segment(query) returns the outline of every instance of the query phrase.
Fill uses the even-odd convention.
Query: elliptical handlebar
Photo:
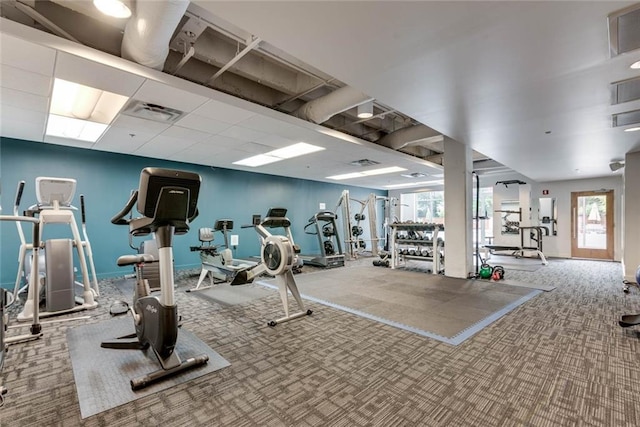
[[[81,210],[81,221],[83,225],[86,224],[85,212],[84,195],[81,194],[80,196]]]
[[[19,206],[20,204],[24,189],[25,185],[25,181],[23,180],[18,183],[18,184],[14,206],[14,216],[19,216],[18,211]]]
[[[131,194],[130,197],[125,206],[122,210],[112,217],[111,223],[117,225],[128,225],[131,220],[124,217],[130,213],[138,198],[138,190],[134,190]]]

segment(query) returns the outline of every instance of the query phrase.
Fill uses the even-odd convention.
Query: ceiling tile
[[[56,52],[54,49],[48,48],[19,39],[4,34],[0,34],[0,45],[3,49],[0,49],[0,63],[17,68],[46,76],[52,76],[54,67]]]
[[[229,137],[248,142],[256,141],[267,136],[267,133],[260,132],[250,129],[239,126],[233,126],[220,133],[220,135]]]
[[[42,123],[27,122],[18,120],[5,120],[4,115],[4,107],[0,120],[0,135],[3,137],[21,139],[31,141],[42,141],[44,130],[44,124]]]
[[[55,70],[55,77],[89,86],[95,88],[127,96],[131,96],[142,84],[145,80],[143,77],[86,59],[63,52],[58,52]]]
[[[0,103],[0,128],[14,121],[18,121],[23,123],[27,123],[39,126],[43,129],[47,118],[47,113],[38,111],[34,109],[25,109],[13,106],[14,105],[7,105],[3,102],[6,100],[2,97],[2,103]]]
[[[3,64],[0,67],[0,84],[2,87],[9,88],[41,96],[49,96],[51,89],[51,77],[46,76]]]
[[[209,138],[202,142],[202,143],[215,148],[219,147],[232,148],[236,148],[246,143],[247,142],[233,138],[227,137],[220,135],[214,135]]]
[[[114,120],[111,126],[128,130],[131,133],[137,134],[138,133],[158,135],[170,127],[170,124],[157,122],[121,114]]]
[[[297,141],[292,140],[284,138],[278,135],[270,134],[256,140],[258,143],[270,146],[274,148],[280,148],[295,144]]]
[[[110,126],[100,139],[94,144],[93,148],[104,150],[126,153],[132,153],[137,149],[156,136],[156,133],[148,133],[138,130],[135,133],[133,137],[128,129],[112,126]]]
[[[175,126],[170,127],[161,134],[161,136],[173,138],[180,139],[184,141],[189,141],[192,143],[199,142],[203,141],[212,135],[208,133],[173,125]]]
[[[198,108],[193,112],[199,115],[220,121],[232,124],[236,124],[253,116],[257,114],[256,113],[233,106],[214,100],[210,100]]]
[[[243,127],[267,133],[276,133],[280,134],[286,129],[298,131],[299,127],[280,120],[262,115],[255,115],[239,123]]]
[[[231,124],[193,113],[191,113],[174,123],[182,127],[198,130],[212,134],[218,134],[231,126]]]
[[[47,135],[45,135],[43,139],[44,142],[53,144],[58,145],[68,146],[81,148],[90,149],[93,143],[79,140],[63,138]]]
[[[150,80],[146,80],[144,83],[133,96],[134,99],[145,102],[175,109],[185,112],[191,112],[206,102],[209,98],[161,83]]]
[[[238,150],[253,154],[260,154],[265,153],[272,150],[272,148],[268,146],[256,143],[249,142],[237,147]]]
[[[168,158],[185,149],[194,144],[193,142],[178,138],[168,137],[160,135],[155,137],[137,149],[134,153],[138,155],[146,156],[156,158]]]
[[[0,90],[0,102],[3,107],[11,106],[42,113],[48,112],[48,99],[49,98],[3,87]]]

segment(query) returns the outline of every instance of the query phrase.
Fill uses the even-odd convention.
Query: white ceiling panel
[[[146,133],[142,131],[138,130],[132,135],[128,129],[112,126],[110,126],[100,139],[92,146],[95,148],[110,151],[119,151],[123,153],[132,153],[147,142],[157,136],[157,133],[151,132]]]
[[[218,153],[226,151],[226,148],[220,147],[213,147],[207,144],[197,143],[180,152],[175,154],[172,158],[176,160],[190,163],[210,165],[215,164],[215,159]]]
[[[2,87],[0,90],[0,102],[2,106],[11,106],[36,112],[44,113],[48,112],[48,98],[42,96]]]
[[[240,126],[262,132],[269,133],[279,134],[286,130],[288,130],[296,135],[300,129],[299,127],[280,120],[262,115],[255,115],[239,123]]]
[[[208,133],[173,125],[165,130],[160,136],[166,137],[173,138],[185,141],[190,141],[192,144],[196,142],[201,142],[212,136]]]
[[[4,109],[2,107],[2,114],[0,117],[0,134],[4,137],[35,141],[41,142],[43,138],[44,126],[42,123],[37,123],[13,119],[5,120]]]
[[[5,125],[12,121],[19,121],[24,123],[28,123],[40,126],[42,129],[47,119],[47,113],[31,109],[25,109],[2,103],[0,105],[0,125]]]
[[[220,121],[232,124],[236,124],[255,115],[256,113],[233,106],[214,100],[209,100],[209,101],[197,108],[194,113]]]
[[[257,131],[239,126],[236,125],[231,127],[220,133],[220,135],[229,137],[248,142],[256,141],[267,136],[267,134],[262,132]]]
[[[135,154],[149,157],[160,158],[168,158],[185,149],[193,145],[193,141],[186,140],[179,138],[169,137],[160,135],[155,137],[136,150],[135,149]]]
[[[231,124],[193,113],[190,113],[176,122],[176,125],[183,127],[201,131],[211,134],[218,134],[231,126]]]
[[[243,151],[247,153],[254,154],[262,154],[272,150],[272,147],[271,147],[261,144],[250,142],[248,143],[242,144],[241,146],[237,147],[238,150]]]
[[[1,75],[0,84],[2,87],[9,88],[32,94],[43,96],[49,96],[51,89],[51,77],[17,68],[9,65],[2,64],[0,67],[0,77]]]
[[[236,148],[246,143],[247,142],[232,138],[219,135],[214,135],[200,143],[213,147]]]
[[[166,84],[150,80],[146,80],[140,88],[131,98],[145,102],[175,109],[185,112],[191,112],[206,102],[209,98],[180,89],[172,87]]]
[[[43,141],[47,143],[66,146],[82,148],[86,149],[90,149],[93,143],[89,142],[71,139],[57,137],[48,135],[44,135]]]
[[[134,74],[63,52],[58,52],[55,70],[55,77],[65,80],[74,82],[95,88],[108,91],[126,96],[130,96],[141,86],[145,79]]]
[[[0,62],[7,65],[47,76],[52,76],[54,67],[56,51],[53,49],[45,47],[3,34],[0,34]]]
[[[130,133],[137,135],[138,133],[143,134],[149,134],[158,135],[170,127],[170,124],[157,122],[121,114],[113,121],[111,126],[120,128],[126,130]]]
[[[274,148],[280,148],[292,145],[300,141],[284,138],[276,134],[269,134],[265,136],[256,140],[257,143],[267,145]]]

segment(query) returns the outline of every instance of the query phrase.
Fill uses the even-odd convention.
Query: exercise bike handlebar
[[[138,190],[136,190],[131,193],[130,197],[125,206],[122,210],[112,217],[111,223],[117,225],[128,225],[131,219],[126,219],[125,216],[130,213],[138,198]]]

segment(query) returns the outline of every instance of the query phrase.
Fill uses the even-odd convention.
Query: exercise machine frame
[[[143,264],[152,260],[149,254],[127,255],[118,258],[118,266],[136,264],[137,282],[134,295],[134,302],[130,309],[135,325],[135,333],[112,340],[102,342],[101,346],[105,348],[126,349],[144,349],[151,347],[162,368],[139,378],[131,379],[130,383],[133,390],[138,390],[162,379],[205,364],[210,359],[206,354],[195,356],[182,361],[175,349],[178,336],[179,320],[177,308],[174,298],[173,254],[172,247],[173,236],[187,233],[189,229],[188,223],[197,216],[197,200],[201,179],[196,173],[157,168],[146,168],[141,171],[139,188],[131,196],[124,209],[113,217],[111,223],[118,225],[128,225],[130,234],[138,236],[153,233],[158,244],[160,280],[160,295],[151,295],[147,282],[143,279],[142,272]],[[138,211],[143,217],[131,219],[124,219],[136,202]]]

